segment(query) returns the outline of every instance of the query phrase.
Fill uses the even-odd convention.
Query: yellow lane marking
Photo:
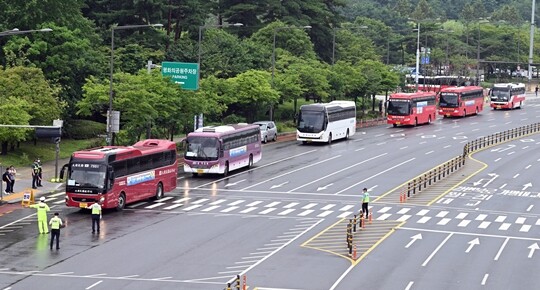
[[[355,266],[374,249],[387,238],[394,232],[395,232],[395,229],[400,227],[405,223],[407,223],[404,221],[402,222],[394,228],[393,228],[385,235],[381,238],[373,245],[363,254],[359,257],[356,261],[352,260],[353,266]]]

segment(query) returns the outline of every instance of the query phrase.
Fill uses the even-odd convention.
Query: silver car
[[[254,123],[260,126],[261,135],[261,139],[263,143],[267,143],[268,140],[276,141],[278,132],[277,133],[277,128],[274,122],[272,121],[259,121]]]

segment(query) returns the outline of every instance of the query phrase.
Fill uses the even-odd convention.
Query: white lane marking
[[[407,160],[389,168],[378,173],[369,177],[354,184],[342,190],[335,193],[335,195],[337,195],[352,188],[354,188],[358,186],[360,184],[364,183],[369,180],[387,172],[400,166],[412,161],[416,159],[417,158],[412,158]]]
[[[425,223],[431,219],[431,217],[427,217],[425,216],[421,218],[416,222],[419,223],[423,224]]]
[[[458,227],[466,227],[470,222],[470,220],[462,220],[458,225]]]
[[[328,210],[335,206],[337,204],[329,204],[321,208],[321,210]]]
[[[254,187],[271,181],[291,174],[295,172],[304,170],[307,168],[312,167],[331,160],[341,157],[341,155],[337,155],[330,158],[325,159],[314,163],[312,163],[306,166],[295,169],[272,177],[268,179],[240,189],[240,191],[243,191]],[[313,150],[312,152],[313,152],[317,150]],[[261,166],[257,167],[260,168]]]
[[[237,200],[228,204],[230,206],[235,206],[244,202],[246,201],[244,200]]]
[[[142,205],[149,203],[147,202],[141,202],[127,206],[130,208],[135,208]]]
[[[245,206],[251,207],[259,204],[263,202],[264,201],[257,201],[250,203]]]
[[[424,262],[422,265],[422,267],[425,267],[433,257],[442,247],[453,235],[453,233],[450,233],[438,246],[430,255]]]
[[[499,230],[508,230],[508,228],[509,228],[511,224],[509,223],[503,223],[499,228]]]
[[[174,198],[176,197],[170,196],[166,197],[164,197],[158,200],[153,201],[155,202],[163,202]]]
[[[501,158],[498,158],[493,161],[496,162],[497,162],[501,160]]]
[[[192,204],[199,204],[207,201],[210,199],[203,198],[192,202],[190,203]]]
[[[47,198],[51,198],[56,197],[61,195],[65,195],[65,192],[61,192],[59,193],[58,193],[47,196]]]
[[[504,241],[499,250],[494,258],[495,261],[497,261],[502,253],[502,252],[506,245],[509,240],[508,236]]]
[[[203,205],[195,204],[197,205],[193,205],[189,207],[183,208],[184,211],[189,211],[197,208],[202,206]]]
[[[406,146],[398,148],[401,150],[409,148],[407,147],[409,146]]]
[[[226,213],[230,212],[239,208],[238,206],[233,206],[229,207],[225,209],[220,211],[220,212],[225,213]]]
[[[385,153],[366,159],[354,164],[341,169],[333,172],[324,176],[302,185],[292,189],[287,192],[293,192],[299,189],[309,185],[320,181],[324,179],[340,173],[344,171],[348,170],[354,167],[361,165],[365,163],[381,157],[386,155],[389,153]]]
[[[181,203],[190,199],[190,197],[185,197],[180,199],[179,199],[172,202],[173,203]]]
[[[207,212],[211,211],[220,207],[219,205],[213,205],[215,206],[211,206],[207,208],[201,210],[201,211],[206,212]]]
[[[486,229],[491,223],[492,222],[484,221],[477,227],[481,229]]]
[[[435,152],[435,151],[432,150],[427,152],[426,151],[425,155],[428,155]]]
[[[391,216],[391,214],[386,213],[381,215],[377,218],[375,219],[377,220],[385,220]]]
[[[410,290],[412,287],[414,283],[413,281],[410,281],[406,287],[405,290]]]
[[[349,217],[351,216],[353,212],[344,212],[336,217],[340,218],[344,218],[349,216]]]
[[[540,218],[536,221],[535,225],[540,225]]]
[[[381,213],[385,213],[393,207],[383,207],[383,208],[376,212]]]
[[[99,281],[93,284],[86,288],[85,289],[87,290],[92,288],[98,285],[104,281],[102,280]]]
[[[359,148],[355,150],[355,152],[360,151],[366,149],[364,148]]]
[[[325,217],[333,212],[334,211],[326,211],[322,213],[318,215],[316,216],[318,217]]]
[[[411,208],[403,208],[396,213],[400,214],[404,214],[410,211]]]
[[[480,221],[486,220],[484,219],[488,216],[485,214],[479,214],[475,219],[475,220]]]
[[[456,219],[463,219],[469,214],[467,213],[459,213],[456,217]]]
[[[447,211],[443,211],[439,212],[436,216],[437,217],[442,218],[446,216],[449,212]]]
[[[209,205],[217,205],[226,201],[228,200],[225,199],[222,199],[209,203]]]
[[[416,215],[423,216],[429,212],[431,210],[425,209],[423,209],[419,211]]]
[[[267,214],[277,209],[275,208],[268,208],[260,212],[258,213],[260,214]]]
[[[530,230],[531,226],[532,225],[523,225],[520,229],[519,231],[522,232],[528,232]]]
[[[61,204],[66,202],[64,200],[61,200],[53,202],[53,204]]]
[[[303,209],[309,209],[317,205],[317,203],[311,203],[307,205],[303,207],[301,208]]]
[[[315,211],[313,210],[305,210],[305,211],[297,215],[300,216],[305,216]]]
[[[528,213],[534,206],[534,205],[530,205],[526,210]]]
[[[241,213],[248,213],[252,211],[257,209],[259,207],[250,207],[242,211],[239,212]]]
[[[178,204],[174,204],[170,206],[163,208],[165,210],[169,210],[185,205],[181,203],[176,203]]]
[[[518,173],[519,174],[515,174],[513,177],[514,179],[518,177],[520,174]]]
[[[447,145],[442,148],[445,149],[451,147],[451,145]]]
[[[449,218],[443,218],[436,224],[439,225],[445,225],[450,221],[452,220]]]
[[[271,203],[264,206],[265,207],[269,207],[267,208],[273,207],[281,203],[282,202],[277,202],[277,201],[275,202],[271,202]]]
[[[399,221],[400,221],[400,222],[408,220],[411,216],[412,215],[402,215],[401,217],[396,220]]]
[[[166,204],[164,203],[155,203],[149,206],[144,207],[147,209],[152,209]]]
[[[506,216],[498,216],[495,221],[496,222],[504,222],[506,218]]]
[[[227,269],[231,269],[246,268],[250,266],[248,265],[242,265],[238,266],[231,266],[225,268]]]
[[[517,224],[524,224],[524,223],[526,220],[526,218],[522,217],[518,217],[515,222]]]
[[[489,276],[489,274],[485,274],[481,282],[481,285],[485,285]]]
[[[285,208],[291,208],[299,204],[298,202],[292,202],[287,205],[283,207]]]
[[[524,168],[527,169],[528,169],[532,166],[530,165],[529,165]]]
[[[279,215],[286,215],[296,210],[294,209],[287,209],[279,213],[277,214]]]
[[[347,205],[339,209],[339,211],[345,211],[349,210],[355,206],[353,205]]]

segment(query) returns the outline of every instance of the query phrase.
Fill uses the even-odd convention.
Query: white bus
[[[329,103],[324,103],[310,104],[301,106],[297,123],[297,140],[301,141],[305,144],[308,142],[325,142],[329,144],[334,140],[342,138],[346,139],[355,134],[356,130],[356,107],[354,101],[333,101]]]
[[[521,83],[499,83],[494,85],[489,92],[491,103],[490,105],[494,110],[499,109],[508,109],[521,108],[525,101],[525,95],[526,91],[525,84]]]

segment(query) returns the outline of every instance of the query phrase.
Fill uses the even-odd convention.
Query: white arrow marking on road
[[[289,181],[285,181],[287,182],[283,182],[283,183],[271,186],[271,189],[282,187],[284,185],[289,183]]]
[[[487,182],[483,185],[484,188],[497,178],[500,176],[494,173],[490,173],[490,174],[487,175],[493,177]]]
[[[405,246],[405,248],[409,248],[416,240],[421,240],[422,238],[422,237],[421,233],[418,234],[411,237],[412,240]]]
[[[533,255],[535,250],[536,250],[540,249],[539,245],[537,244],[539,243],[535,243],[528,247],[530,250],[528,257],[528,258],[532,258]]]
[[[480,244],[479,240],[480,239],[476,238],[474,239],[469,242],[468,241],[469,246],[465,252],[468,253],[469,253],[472,248],[476,245]]]
[[[318,191],[326,189],[334,184],[332,183],[331,183],[327,185],[322,187],[318,187],[317,190]]]
[[[238,184],[246,180],[247,179],[244,179],[233,183],[229,183],[224,186],[226,187],[233,186]]]
[[[523,187],[522,191],[525,191],[528,187],[532,187],[532,183],[529,182],[529,183],[523,185]]]
[[[506,146],[508,146],[508,147],[497,150],[499,152],[503,152],[507,150],[509,150],[515,147],[516,147],[516,145],[510,144]]]
[[[484,179],[481,179],[473,183],[474,186],[477,186],[481,184]]]

